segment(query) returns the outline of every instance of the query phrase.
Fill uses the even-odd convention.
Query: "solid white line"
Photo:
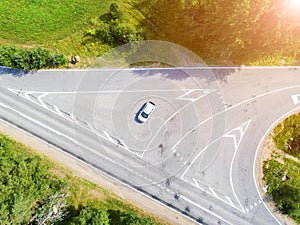
[[[194,178],[192,178],[192,179],[196,186],[196,187],[200,188],[199,187],[198,181]]]
[[[136,89],[138,90],[116,90],[98,91],[74,91],[66,92],[68,91],[63,92],[59,91],[51,92],[37,91],[23,92],[24,96],[26,92],[26,94],[39,94],[43,93],[44,96],[40,96],[43,97],[49,94],[89,94],[108,93],[127,93],[152,92],[169,92],[188,91],[200,91],[211,90],[209,89],[156,89],[142,90]],[[17,90],[8,88],[8,90],[9,90],[15,93],[20,92]],[[207,92],[210,93],[212,92]]]
[[[109,132],[103,131],[104,135],[107,137],[110,142],[114,142],[110,135],[107,133]]]
[[[238,66],[195,66],[181,67],[161,68],[100,68],[80,69],[57,69],[43,70],[39,70],[39,72],[82,72],[97,71],[101,72],[102,71],[138,71],[165,70],[186,70],[193,69],[191,70],[200,69],[204,69],[208,70],[215,69],[244,69],[242,70],[249,69],[263,69],[261,70],[268,69],[299,69],[300,67],[300,66],[248,66],[240,65]]]
[[[254,181],[260,200],[264,205],[264,206],[270,214],[275,220],[278,224],[282,224],[280,222],[272,213],[263,200],[258,187],[256,179],[256,162],[259,150],[260,150],[262,145],[266,138],[270,133],[273,128],[281,121],[285,118],[294,113],[300,109],[300,106],[297,107],[291,110],[284,114],[272,123],[271,125],[266,131],[259,143],[256,150],[253,165],[253,177]]]
[[[213,196],[218,197],[216,193],[213,189],[214,188],[209,187],[209,189],[211,192]]]
[[[107,138],[106,137],[99,134],[99,132],[94,132],[97,136],[103,139],[112,143],[113,144],[115,144],[115,141],[111,141]],[[130,152],[130,153],[134,154],[139,157],[142,157],[142,155],[139,155],[129,149],[125,148],[124,146],[120,145],[119,147]],[[19,95],[22,97],[39,106],[41,105],[39,104],[35,101],[34,101],[30,98],[26,99],[23,95]],[[51,112],[52,112],[60,116],[59,112],[58,114],[54,109],[54,111],[50,109],[47,106],[45,109],[50,111]],[[73,120],[65,116],[63,116],[61,117],[69,121],[74,122]],[[79,126],[83,128],[88,130],[88,128],[78,123]],[[8,88],[8,90],[14,93],[17,93],[15,92],[16,90]],[[71,115],[70,113],[71,118],[74,118],[72,113]],[[93,131],[95,129],[89,129]]]
[[[44,102],[43,103],[42,98],[48,95],[48,93],[44,93],[36,98],[38,99],[38,100],[43,106],[44,107],[46,108],[46,106]],[[32,93],[32,92],[31,91],[31,93]]]
[[[147,195],[143,192],[135,188],[134,188],[128,184],[122,182],[118,179],[109,174],[106,173],[99,169],[94,167],[86,162],[76,157],[69,153],[64,151],[56,146],[52,145],[54,144],[49,143],[44,140],[39,138],[40,137],[35,136],[32,134],[6,121],[1,118],[0,119],[0,120],[9,125],[19,130],[21,130],[25,132],[27,134],[52,147],[74,159],[86,165],[95,170],[104,176],[106,176],[113,180],[114,181],[119,183],[130,189],[139,193],[150,200],[155,202],[161,206],[165,207],[174,212],[182,216],[190,221],[196,222],[192,219],[186,215],[179,212],[173,208],[168,206],[168,205],[162,203],[162,202],[155,199]],[[1,105],[5,108],[9,108],[5,105]],[[133,173],[136,173],[136,171],[133,171]]]
[[[225,196],[229,203],[229,204],[233,206],[234,205],[231,199],[227,196]]]
[[[53,105],[54,108],[57,113],[62,117],[64,117],[64,116],[60,110],[57,106]]]
[[[226,223],[230,225],[234,225],[233,224],[226,220],[221,216],[211,211],[196,203],[182,195],[180,195],[180,198],[183,199],[191,204],[192,204],[199,208],[207,213],[208,213],[214,216],[220,220],[225,222]]]
[[[265,96],[268,95],[283,91],[290,89],[296,88],[300,88],[300,85],[296,85],[294,86],[288,87],[275,90],[271,91],[270,92],[261,94],[251,98],[245,100],[240,102],[235,105],[232,106],[228,108],[225,108],[224,110],[217,113],[212,116],[209,117],[205,120],[198,124],[194,127],[192,128],[175,143],[171,149],[175,148],[180,142],[192,132],[193,132],[194,129],[196,129],[205,123],[217,116],[223,113],[233,109],[241,105],[254,100]]]
[[[27,120],[32,122],[44,128],[45,129],[50,131],[58,135],[63,137],[72,142],[75,143],[80,146],[87,149],[95,154],[100,156],[106,160],[107,160],[120,166],[126,169],[131,172],[133,172],[132,170],[119,163],[92,149],[78,142],[77,140],[70,137],[48,126],[26,115],[4,104],[0,102],[0,106],[7,108],[21,116]]]
[[[188,103],[182,107],[180,108],[176,111],[166,120],[164,122],[156,131],[154,135],[152,135],[152,137],[145,149],[143,153],[141,154],[142,156],[143,158],[143,156],[153,141],[160,131],[174,116],[187,107],[191,104],[193,104],[193,102],[190,102]],[[200,97],[195,100],[198,100],[206,96],[207,95],[204,95]],[[176,145],[175,145],[170,149],[173,150],[176,148]]]
[[[128,150],[130,150],[128,146],[126,144],[122,139],[119,139],[119,140],[121,144],[121,146],[122,144],[124,148]]]
[[[234,143],[236,144],[234,154],[231,161],[230,166],[230,182],[231,188],[233,192],[234,196],[238,202],[239,205],[243,211],[244,213],[245,211],[242,205],[237,196],[233,183],[233,177],[232,173],[233,169],[233,165],[237,152],[239,146],[245,133],[249,126],[251,122],[251,120],[248,121],[240,126],[239,129],[241,131],[241,135],[240,139],[238,143]],[[244,124],[246,124],[245,128],[243,130]],[[233,130],[229,132],[231,132],[236,129],[233,129]]]

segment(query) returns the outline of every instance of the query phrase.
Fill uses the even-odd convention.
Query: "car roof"
[[[143,111],[148,114],[151,113],[151,110],[152,112],[155,107],[155,104],[152,102],[147,102]]]

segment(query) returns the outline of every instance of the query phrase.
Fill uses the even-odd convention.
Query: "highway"
[[[101,69],[79,70],[56,70],[27,73],[0,67],[0,118],[20,128],[57,147],[107,174],[145,194],[167,206],[180,212],[200,224],[269,224],[282,224],[266,207],[258,191],[255,176],[256,157],[263,139],[274,125],[286,116],[298,110],[300,101],[300,68],[284,68],[234,67],[230,68],[186,67],[185,68],[155,69]],[[136,115],[144,103],[150,100],[156,102],[156,109],[146,123],[137,123]]]

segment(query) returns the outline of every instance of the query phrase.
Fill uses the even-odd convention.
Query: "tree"
[[[52,224],[55,222],[63,220],[63,217],[67,214],[66,209],[67,194],[63,193],[56,193],[47,198],[47,199],[43,205],[37,209],[37,211],[35,215],[34,216],[34,221],[39,225]]]
[[[91,206],[86,206],[81,210],[79,215],[71,219],[70,225],[109,225],[110,223],[110,222],[107,211],[104,209],[98,208],[98,209]]]
[[[183,1],[155,0],[151,1],[143,0],[135,0],[131,4],[142,13],[144,18],[140,24],[146,30],[147,38],[169,41],[183,46],[195,52],[206,61],[213,64],[226,63],[239,64],[248,63],[265,57],[270,55],[274,55],[281,51],[294,56],[299,46],[300,29],[286,22],[287,17],[283,3],[279,0],[243,0],[239,1],[223,0],[217,0],[213,1],[207,0],[187,0]]]
[[[32,215],[34,215],[37,207],[44,204],[42,200],[47,198],[47,196],[51,196],[54,192],[58,192],[64,185],[59,179],[51,180],[49,172],[49,167],[41,162],[41,158],[36,155],[32,156],[26,153],[21,145],[4,135],[0,135],[0,214],[1,224],[6,225],[11,224],[16,225],[27,224],[32,219]]]

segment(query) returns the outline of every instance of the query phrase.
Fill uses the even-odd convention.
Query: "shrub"
[[[7,47],[0,47],[0,65],[5,66],[22,69],[29,70],[36,70],[44,68],[51,68],[60,66],[65,65],[68,61],[63,54],[57,53],[51,54],[49,50],[40,47],[29,49],[19,49],[14,46]]]

